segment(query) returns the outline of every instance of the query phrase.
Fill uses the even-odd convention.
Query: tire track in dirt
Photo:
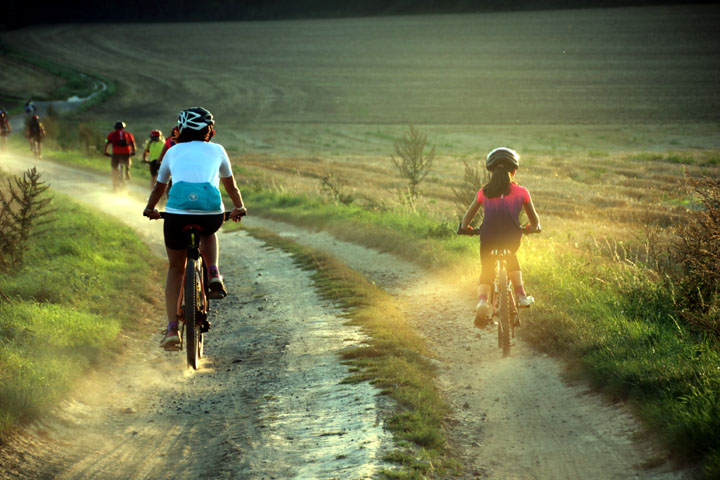
[[[473,328],[474,288],[459,288],[457,278],[434,277],[418,267],[391,255],[339,240],[324,232],[312,232],[281,222],[250,216],[247,224],[264,227],[291,237],[296,241],[333,254],[396,296],[401,307],[437,356],[440,388],[453,408],[447,427],[447,434],[452,447],[464,466],[463,478],[518,479],[660,479],[664,480],[686,478],[686,472],[674,470],[660,460],[668,456],[651,436],[645,432],[625,404],[610,402],[581,383],[570,383],[564,380],[562,363],[532,349],[520,340],[514,341],[510,358],[503,359],[497,345],[497,335],[494,329],[479,331]]]
[[[212,329],[207,338],[205,358],[197,372],[186,369],[183,352],[164,352],[157,347],[163,319],[142,319],[144,330],[125,332],[122,339],[125,354],[119,362],[103,366],[79,384],[69,399],[2,447],[0,478],[56,478],[61,479],[112,478],[236,478],[357,479],[374,478],[385,465],[381,459],[392,445],[380,414],[385,401],[369,383],[341,384],[349,369],[339,362],[338,351],[364,340],[359,329],[345,325],[339,309],[316,296],[310,273],[298,268],[288,254],[268,247],[243,232],[221,235],[221,264],[231,295],[213,304]],[[162,251],[161,222],[150,222],[139,215],[143,204],[137,198],[111,195],[109,182],[101,177],[42,161],[38,168],[53,188],[96,206],[142,231],[155,250]],[[3,155],[3,167],[18,170],[27,168],[27,158]]]

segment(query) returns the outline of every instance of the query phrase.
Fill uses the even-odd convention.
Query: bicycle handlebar
[[[462,224],[458,224],[458,229],[456,233],[459,235],[472,236],[480,236],[480,228],[475,228],[463,230],[461,228]],[[529,224],[521,227],[522,234],[528,235],[533,234],[538,234],[542,232],[540,225],[534,228]]]
[[[230,213],[231,215],[232,211],[225,211],[223,215],[224,215],[224,221],[227,221],[231,219]],[[162,211],[158,212],[163,219],[166,218],[166,212]],[[242,212],[239,216],[240,217],[246,216],[247,214],[246,212]],[[148,217],[150,216],[143,212],[143,216]]]

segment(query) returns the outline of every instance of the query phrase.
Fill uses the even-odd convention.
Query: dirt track
[[[371,476],[387,443],[373,390],[366,386],[339,386],[346,369],[338,365],[335,353],[359,334],[339,325],[334,308],[316,299],[306,274],[294,267],[284,253],[265,249],[260,243],[240,233],[221,236],[222,266],[235,294],[221,303],[208,345],[208,357],[199,373],[186,372],[178,356],[157,351],[158,334],[129,340],[142,357],[111,366],[80,386],[77,393],[46,422],[35,426],[11,446],[12,461],[3,465],[6,477],[40,476],[66,478],[86,478],[95,475],[111,478],[365,478]],[[448,424],[448,435],[465,468],[463,478],[519,479],[675,479],[683,476],[657,461],[665,456],[650,440],[643,440],[639,426],[623,404],[610,404],[584,387],[563,382],[561,364],[516,342],[510,359],[500,359],[493,331],[478,334],[471,327],[472,294],[455,288],[447,279],[427,277],[419,268],[393,257],[289,225],[249,216],[248,224],[268,227],[335,255],[397,296],[413,321],[439,357],[439,383],[455,411]],[[42,171],[58,191],[72,186],[76,195],[97,204],[78,184],[96,192],[107,188],[106,180],[85,173],[80,183],[74,170],[49,166]],[[113,211],[125,219],[138,210],[138,199],[115,200]],[[195,407],[202,410],[203,423],[195,423],[190,413]],[[140,218],[137,227],[154,226]],[[144,232],[157,243],[157,232]]]
[[[374,478],[391,443],[379,412],[380,402],[385,402],[369,384],[346,385],[339,382],[349,374],[336,355],[340,350],[361,340],[358,330],[344,325],[339,310],[316,296],[308,273],[296,267],[286,253],[270,249],[242,232],[222,236],[222,267],[232,294],[217,304],[202,366],[196,373],[185,368],[182,352],[162,352],[158,347],[162,319],[144,320],[146,334],[124,336],[127,354],[118,364],[108,365],[80,384],[70,399],[7,446],[0,456],[1,478],[118,478],[241,478],[257,479]],[[162,251],[160,224],[141,217],[141,198],[112,196],[106,179],[43,163],[40,169],[54,188],[101,207],[142,231],[152,246]],[[27,159],[3,157],[3,166],[26,168]]]

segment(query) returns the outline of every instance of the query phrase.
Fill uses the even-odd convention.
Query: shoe
[[[485,299],[480,299],[476,307],[476,311],[474,323],[474,327],[481,329],[485,328],[489,323],[490,311],[490,307]]]
[[[217,275],[210,278],[208,282],[207,297],[211,299],[220,299],[224,298],[228,294],[224,285],[222,276]]]
[[[178,331],[177,325],[173,326],[169,326],[166,331],[163,339],[159,345],[163,348],[172,348],[177,347],[180,343],[180,339]]]
[[[518,307],[521,308],[528,308],[535,302],[534,297],[533,297],[529,295],[518,295],[517,302]]]

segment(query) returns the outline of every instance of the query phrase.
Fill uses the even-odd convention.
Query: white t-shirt
[[[223,146],[214,143],[201,141],[179,143],[168,149],[164,157],[158,173],[158,181],[162,183],[168,183],[171,178],[173,182],[165,209],[167,213],[187,214],[217,214],[225,212],[219,189],[220,178],[232,177],[231,163]]]

